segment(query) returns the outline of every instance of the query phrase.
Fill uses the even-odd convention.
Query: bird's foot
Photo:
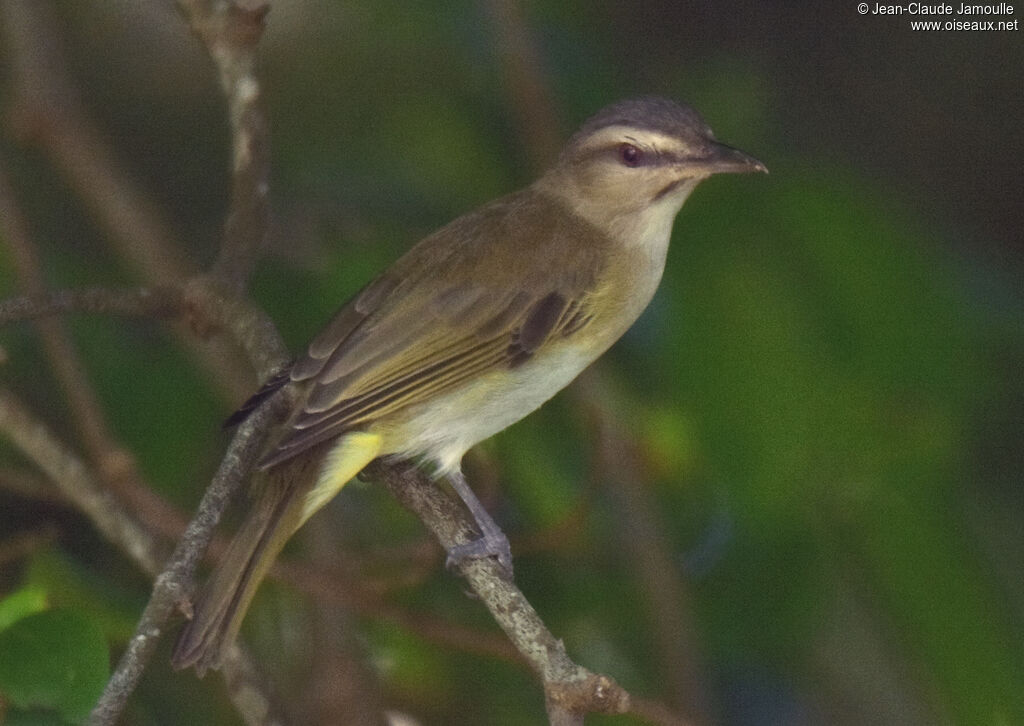
[[[496,532],[488,532],[469,542],[451,547],[447,552],[446,567],[452,569],[471,559],[493,557],[511,578],[513,571],[512,557],[508,539],[500,530]]]
[[[513,570],[510,546],[506,536],[494,521],[469,487],[460,471],[449,476],[450,483],[470,511],[481,533],[478,539],[449,548],[445,566],[450,569],[469,559],[476,559],[494,556],[510,578]]]

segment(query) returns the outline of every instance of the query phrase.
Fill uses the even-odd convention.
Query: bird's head
[[[610,234],[633,236],[650,229],[667,227],[666,232],[686,198],[699,182],[714,174],[761,172],[768,171],[762,163],[742,152],[717,141],[709,127],[693,109],[661,97],[644,97],[617,102],[596,113],[571,137],[555,165],[537,184],[541,189],[558,197],[584,219]]]

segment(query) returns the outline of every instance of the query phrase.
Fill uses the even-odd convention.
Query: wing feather
[[[272,466],[345,431],[363,427],[401,409],[452,390],[480,375],[521,365],[551,340],[578,333],[593,318],[589,295],[607,257],[600,251],[607,238],[587,229],[565,227],[572,216],[550,208],[554,201],[520,193],[493,203],[452,223],[417,245],[339,311],[292,369],[291,380],[307,388],[303,402],[280,441],[260,462],[263,467]],[[582,235],[584,244],[569,247],[556,243],[559,236],[568,234]],[[469,282],[458,286],[438,285],[444,279]]]

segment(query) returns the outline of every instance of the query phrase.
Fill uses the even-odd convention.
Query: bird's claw
[[[507,537],[500,531],[496,533],[487,533],[474,540],[451,547],[448,551],[446,561],[446,568],[450,570],[456,568],[468,559],[478,559],[488,557],[494,557],[508,576],[512,577],[513,567],[510,546]]]

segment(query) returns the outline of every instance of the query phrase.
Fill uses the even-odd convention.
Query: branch
[[[1,5],[14,86],[13,128],[39,145],[105,226],[118,251],[144,279],[163,283],[187,279],[195,271],[154,204],[138,191],[85,114],[64,69],[51,5],[33,0],[7,0]],[[210,46],[211,54],[226,73],[221,75],[231,110],[235,156],[232,199],[223,246],[214,273],[229,289],[239,289],[251,270],[266,235],[268,159],[265,122],[256,104],[260,93],[250,68],[258,32],[247,41],[243,34],[228,38],[249,51],[249,64],[222,65],[229,56]],[[11,436],[60,486],[75,485],[64,494],[152,575],[158,571],[160,558],[154,554],[156,538],[139,525],[109,492],[103,491],[87,468],[41,426],[33,426],[29,416],[12,396],[0,397],[0,427],[9,428]],[[115,721],[152,652],[162,627],[205,546],[228,493],[238,484],[222,470],[166,570],[158,577],[154,593],[131,643],[92,717],[95,724]],[[179,312],[183,294],[177,290],[139,291],[95,290],[42,294],[42,284],[33,284],[30,295],[0,304],[0,321],[36,318],[72,310],[160,317]],[[280,366],[284,359],[279,337],[260,312],[240,301],[216,294],[208,280],[197,280],[184,287],[195,327],[225,328],[235,335],[261,371]],[[268,705],[239,651],[224,665],[230,695],[248,724],[272,723]],[[195,345],[193,331],[177,328],[178,337],[233,401],[248,393],[249,383],[226,353]],[[97,410],[97,405],[75,405],[76,415]],[[88,437],[94,450],[107,450],[98,437]],[[68,369],[61,372],[62,380],[71,381],[77,373]],[[246,15],[261,27],[262,11]],[[234,441],[244,448],[242,431]],[[230,449],[225,466],[233,461]],[[60,476],[62,468],[74,475]]]
[[[19,296],[0,301],[0,325],[71,312],[147,318],[168,318],[187,313],[193,332],[205,336],[215,332],[226,332],[233,343],[241,349],[258,374],[264,378],[279,369],[288,358],[287,351],[273,323],[263,310],[246,299],[219,291],[212,279],[200,276],[180,286],[164,287],[114,288],[103,287],[63,290],[34,295]]]
[[[692,597],[673,560],[657,504],[645,483],[641,444],[625,430],[622,421],[628,417],[608,379],[595,367],[583,374],[572,390],[578,405],[589,418],[597,443],[597,478],[618,515],[616,519],[622,552],[637,580],[638,589],[645,594],[642,604],[653,634],[652,649],[671,703],[696,724],[713,723],[710,701],[701,673],[701,660]]]
[[[193,271],[169,225],[152,200],[145,197],[117,160],[100,132],[88,117],[68,73],[57,30],[60,26],[51,3],[38,0],[5,0],[0,6],[3,11],[6,53],[11,66],[12,96],[11,110],[12,126],[22,138],[33,142],[41,148],[107,230],[118,252],[144,279],[164,282],[183,279]]]
[[[0,543],[0,567],[5,567],[11,563],[16,562],[37,551],[53,545],[58,538],[58,528],[52,522],[45,522],[34,529],[6,536]]]
[[[494,632],[466,626],[438,617],[413,611],[388,599],[376,588],[356,578],[356,567],[351,567],[352,572],[340,573],[334,568],[288,560],[278,560],[271,568],[270,577],[284,583],[322,603],[344,605],[346,609],[362,615],[393,623],[434,644],[489,658],[522,664],[522,659],[506,638]],[[442,558],[434,558],[435,566]]]
[[[625,713],[629,706],[629,694],[608,677],[593,673],[573,662],[566,653],[563,643],[550,633],[532,606],[510,578],[492,558],[468,560],[457,566],[459,571],[521,654],[540,678],[544,687],[551,724],[582,724],[582,714],[589,712]],[[380,482],[405,506],[416,514],[446,549],[470,541],[475,533],[467,516],[451,497],[442,492],[424,473],[408,465],[389,465],[377,460],[366,468],[369,477]]]
[[[110,490],[123,497],[127,506],[138,512],[141,504],[150,504],[155,498],[152,488],[139,470],[130,451],[119,442],[109,424],[98,393],[93,386],[76,347],[62,320],[55,317],[46,317],[35,322],[52,369],[66,399],[71,419],[76,425],[81,443],[100,481]],[[30,234],[28,222],[22,214],[6,175],[0,170],[0,236],[8,245],[22,289],[32,295],[44,295],[46,285],[38,254]],[[154,295],[148,291],[133,290],[126,294],[117,295],[108,291],[97,297],[122,303],[126,301],[134,308],[162,314],[172,309],[181,309],[180,296],[173,293]],[[176,305],[169,305],[172,296]]]
[[[233,140],[232,192],[221,249],[209,277],[195,279],[181,290],[186,309],[195,313],[194,327],[226,328],[243,347],[264,376],[284,362],[283,349],[271,324],[257,308],[238,298],[265,243],[268,220],[268,129],[260,104],[261,89],[254,73],[256,50],[267,8],[247,10],[228,0],[178,0],[178,5],[214,60],[228,104]],[[16,64],[23,129],[40,137],[56,163],[108,225],[124,257],[134,260],[147,280],[182,280],[192,273],[162,226],[150,224],[157,217],[112,162],[108,151],[67,98],[73,98],[54,58],[52,24],[40,23],[27,0],[7,0],[15,21],[5,18]],[[154,585],[153,592],[129,644],[90,718],[95,726],[115,723],[148,663],[170,616],[184,603],[196,567],[228,502],[246,480],[271,428],[289,406],[285,395],[267,401],[240,427],[194,517]],[[488,559],[467,561],[458,569],[543,683],[551,725],[581,724],[585,712],[623,713],[629,708],[629,695],[612,680],[574,664],[517,587],[495,562]],[[30,417],[10,394],[0,390],[0,427],[59,484],[82,490],[64,493],[150,572],[159,570],[157,553],[139,545],[155,541],[109,494],[98,487],[85,466]],[[474,532],[462,509],[427,478],[413,469],[375,462],[369,469],[403,504],[414,511],[446,548],[468,541]],[[252,675],[244,658],[235,648],[224,669],[235,702],[256,703],[239,709],[249,724],[273,722],[267,701],[260,695],[251,700]],[[50,314],[63,305],[99,305],[94,298],[80,292],[73,303],[56,295],[22,299],[8,309],[12,319]],[[233,372],[221,361],[220,374]]]
[[[19,468],[5,466],[0,469],[0,488],[21,498],[57,507],[68,507],[72,506],[61,492],[50,485],[48,481],[37,472]]]
[[[127,553],[150,576],[159,571],[164,554],[162,544],[126,510],[118,499],[95,479],[86,464],[57,438],[42,421],[36,419],[12,392],[0,387],[0,429],[21,452],[38,466],[74,506],[88,516],[103,536]]]
[[[212,482],[205,492],[198,509],[167,563],[156,578],[153,591],[137,625],[135,633],[90,717],[90,726],[111,726],[115,724],[150,660],[167,622],[177,608],[188,600],[188,590],[196,568],[212,538],[214,529],[232,497],[248,480],[252,467],[262,450],[271,428],[283,417],[286,396],[277,396],[267,401],[240,425]],[[247,667],[236,661],[240,655],[237,648],[225,665],[225,677],[230,681],[242,677]]]
[[[49,316],[75,312],[127,317],[160,318],[172,317],[183,310],[184,304],[180,290],[168,287],[149,287],[127,288],[92,287],[88,288],[63,290],[15,297],[0,301],[0,326],[14,322],[33,320]]]
[[[521,141],[534,171],[540,173],[547,169],[559,155],[563,140],[559,134],[558,115],[549,82],[543,69],[543,59],[534,34],[526,21],[526,13],[521,0],[488,0],[485,4],[492,22],[495,44],[504,78],[508,109],[516,120]]]
[[[70,408],[70,414],[93,461],[99,464],[100,473],[109,481],[120,478],[138,478],[130,454],[115,442],[103,412],[98,396],[86,373],[77,349],[62,321],[56,318],[49,317],[35,322],[52,369]],[[46,285],[39,258],[29,231],[29,226],[16,200],[14,191],[2,169],[4,160],[0,156],[0,236],[9,248],[20,286],[29,296],[45,293]],[[110,464],[118,461],[117,474]]]
[[[157,577],[154,593],[142,616],[128,647],[91,716],[90,723],[95,726],[115,724],[160,638],[162,628],[182,596],[228,497],[246,478],[247,468],[240,475],[233,472],[243,460],[251,463],[260,450],[267,425],[264,420],[274,413],[268,405],[254,412],[252,425],[241,428],[225,458],[225,463],[207,492],[199,511],[162,573]],[[134,518],[112,493],[100,485],[83,462],[62,443],[7,390],[0,388],[0,430],[54,482],[64,496],[89,518],[106,538],[127,554],[150,576],[159,572],[165,549],[162,543]],[[251,665],[236,647],[223,667],[229,696],[249,726],[270,726],[279,722],[271,713],[270,701],[263,695]],[[259,432],[251,431],[258,424],[264,427]]]
[[[198,276],[185,284],[183,290],[186,305],[192,314],[192,326],[194,331],[201,334],[216,331],[226,332],[234,345],[244,352],[247,361],[261,380],[265,380],[282,368],[291,357],[271,318],[258,306],[243,296],[222,289],[217,279],[206,276]]]
[[[0,29],[4,34],[2,46],[11,71],[11,129],[41,150],[97,219],[115,253],[144,281],[153,286],[182,282],[197,272],[196,266],[183,254],[183,247],[155,202],[142,191],[142,187],[133,180],[84,109],[67,72],[51,3],[43,0],[5,0],[0,3]],[[226,351],[199,344],[189,330],[175,325],[174,332],[179,343],[192,360],[209,375],[223,397],[233,405],[251,391],[251,381],[238,374],[238,365]]]
[[[260,676],[254,663],[246,652],[236,646],[231,651],[222,667],[222,672],[226,685],[228,698],[233,704],[247,726],[284,726],[285,722],[280,714],[275,712],[275,706],[266,695]]]
[[[249,10],[234,2],[206,0],[176,0],[193,31],[203,43],[217,68],[221,87],[228,103],[233,155],[231,196],[220,253],[211,270],[212,276],[222,281],[236,293],[242,290],[265,246],[269,223],[269,172],[270,168],[269,127],[261,102],[261,85],[255,72],[257,47],[265,26],[264,21],[270,6],[263,3]]]

